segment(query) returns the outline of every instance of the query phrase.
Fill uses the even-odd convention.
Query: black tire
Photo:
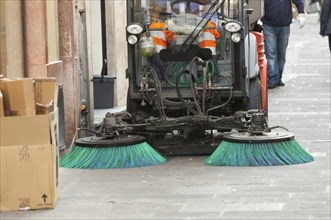
[[[250,79],[249,86],[249,99],[248,103],[247,110],[256,109],[261,109],[262,104],[261,91],[261,83],[259,78],[258,77],[254,77],[256,78]]]

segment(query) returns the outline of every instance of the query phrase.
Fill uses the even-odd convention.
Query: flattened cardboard
[[[1,147],[1,161],[0,172],[1,170],[0,203],[0,210],[3,211],[24,210],[35,209],[54,208],[57,200],[57,185],[56,174],[57,170],[54,159],[56,156],[56,148],[49,144],[47,145],[32,145],[10,146]]]
[[[36,209],[53,208],[55,207],[58,195],[58,166],[59,162],[58,133],[58,107],[54,105],[50,114],[39,115],[7,117],[0,117],[0,211],[10,211]],[[37,95],[39,101],[46,102],[57,101],[57,86],[55,82],[45,85],[51,81],[46,80],[46,84],[44,84],[44,80],[40,81],[37,80],[39,84],[39,88],[47,88],[41,90],[41,96]],[[0,87],[4,87],[4,81],[0,80]],[[32,87],[32,93],[36,90]],[[6,87],[9,83],[5,81]],[[48,87],[54,88],[49,90]],[[35,106],[35,101],[32,106]]]
[[[4,115],[6,116],[10,116],[10,111],[9,98],[7,84],[4,82],[11,81],[8,79],[1,79],[0,82],[0,89],[2,93],[3,97],[3,101]]]
[[[39,115],[35,116],[26,116],[4,117],[0,117],[0,133],[1,137],[0,142],[0,149],[2,146],[23,145],[27,145],[50,144],[50,135],[49,128],[50,124],[49,119],[49,115]]]
[[[10,109],[10,115],[13,116],[31,116],[35,115],[35,101],[34,94],[33,81],[34,80],[25,78],[23,79],[9,80],[3,81],[1,82],[1,86],[4,90],[4,95],[6,98],[5,106],[6,104],[6,110]]]
[[[11,145],[7,146],[3,145],[0,148],[0,211],[10,211],[36,209],[54,208],[58,197],[58,179],[59,173],[58,169],[59,163],[59,149],[57,145],[58,141],[58,109],[48,115],[12,117],[5,117],[6,119],[27,118],[34,118],[41,121],[48,122],[39,125],[42,129],[47,131],[47,142],[40,144],[30,144],[35,142],[25,142],[28,144]],[[3,130],[0,130],[0,136],[4,135]],[[14,143],[16,142],[6,140],[6,143]]]
[[[48,105],[44,105],[39,103],[36,103],[36,113],[37,115],[44,114],[51,114],[49,113],[53,112],[54,106],[54,104],[52,100]]]
[[[3,95],[0,89],[0,117],[4,117],[5,116],[4,111],[4,102]]]
[[[36,103],[47,106],[48,105],[53,101],[55,107],[57,106],[58,94],[58,87],[55,78],[34,78],[34,91],[35,99]]]
[[[59,123],[58,125],[59,117],[59,112],[57,108],[54,112],[50,114],[50,123],[51,141],[53,149],[53,162],[52,160],[53,168],[53,179],[55,190],[54,189],[55,203],[58,197],[58,193],[59,175],[59,160],[60,156],[59,149]]]

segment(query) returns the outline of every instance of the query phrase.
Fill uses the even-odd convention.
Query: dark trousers
[[[328,35],[329,47],[331,53],[331,35]]]

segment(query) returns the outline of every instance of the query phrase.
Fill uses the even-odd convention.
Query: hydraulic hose
[[[171,86],[175,87],[176,85],[176,81],[177,77],[182,71],[186,70],[186,68],[188,64],[187,62],[178,62],[176,63],[172,63],[166,68],[165,77],[166,82]],[[213,61],[212,60],[208,60],[206,63],[207,66],[211,73],[211,76],[213,76],[215,72],[215,65]],[[189,86],[190,84],[189,78],[187,77],[183,78],[180,78],[179,81],[179,85],[182,86]],[[203,83],[203,76],[196,78],[196,83],[200,85]],[[175,81],[171,80],[172,77]]]
[[[176,90],[178,97],[185,107],[186,107],[188,113],[190,111],[194,113],[195,113],[197,112],[193,110],[183,98],[181,93],[180,90],[179,82],[182,75],[185,74],[189,74],[189,71],[188,70],[184,70],[182,71],[177,75],[176,80]]]

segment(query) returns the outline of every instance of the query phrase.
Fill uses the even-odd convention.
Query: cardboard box
[[[56,109],[58,105],[57,100],[58,102],[58,86],[56,82],[56,78],[34,78],[34,90],[36,105],[36,114],[48,114],[54,110],[55,107]]]
[[[10,110],[10,116],[22,116],[26,115],[28,116],[35,115],[36,112],[35,107],[35,99],[34,94],[33,79],[23,78],[25,79],[7,80],[1,80],[1,90],[4,94],[5,100],[5,110],[7,113],[4,115],[8,115],[8,108]]]
[[[35,100],[36,104],[40,105],[47,106],[52,102],[55,107],[59,106],[57,102],[58,98],[58,86],[55,78],[34,78],[34,90]]]
[[[54,103],[53,101],[51,102],[47,105],[42,104],[38,103],[36,103],[36,114],[38,115],[43,114],[47,114],[51,113],[54,109]]]
[[[58,133],[58,109],[55,107],[53,112],[49,114],[29,116],[0,117],[0,211],[10,211],[36,209],[53,208],[55,207],[58,195],[58,167],[59,153],[58,144],[59,140]],[[50,102],[54,95],[46,94]],[[50,91],[54,94],[54,91]]]

